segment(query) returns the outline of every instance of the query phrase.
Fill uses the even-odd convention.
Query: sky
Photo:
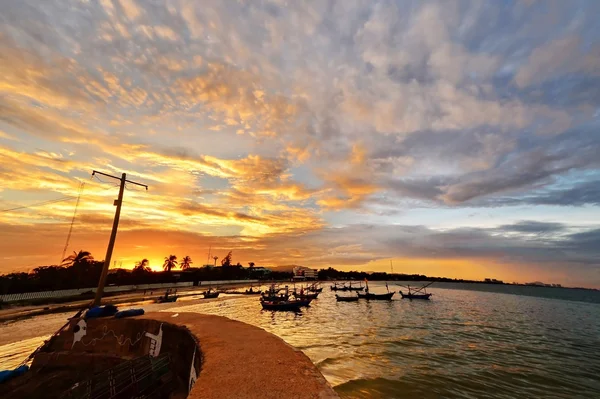
[[[80,198],[66,254],[83,249],[103,260],[111,228],[118,180],[90,175],[93,169],[149,185],[149,190],[127,184],[113,261],[115,266],[132,267],[136,261],[146,257],[157,270],[166,255],[191,256],[197,266],[208,263],[208,252],[221,258],[233,250],[233,261],[268,266],[299,264],[316,268],[333,267],[345,270],[392,271],[449,277],[561,283],[572,286],[600,287],[600,34],[598,1],[445,1],[334,1],[38,0],[0,0],[0,274],[60,263],[79,194]]]

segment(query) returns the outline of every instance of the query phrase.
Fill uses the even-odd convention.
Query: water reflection
[[[482,397],[499,398],[526,397],[600,397],[600,350],[600,308],[597,304],[473,291],[437,289],[432,301],[412,301],[396,298],[392,301],[335,302],[334,294],[326,288],[313,305],[298,312],[278,312],[262,310],[257,297],[240,295],[231,300],[222,299],[206,301],[182,300],[176,303],[144,306],[149,311],[195,312],[225,316],[258,326],[277,335],[309,356],[342,397],[365,398],[414,397]],[[30,334],[48,335],[65,322],[66,315],[54,315],[3,325],[0,334],[22,336],[28,340],[0,347],[0,363],[6,363],[26,357],[43,339]],[[374,289],[385,290],[373,282]]]
[[[336,302],[333,294],[325,289],[318,300],[298,314],[260,310],[257,298],[247,298],[215,304],[176,305],[177,311],[210,313],[229,317],[259,326],[281,337],[307,354],[343,397],[485,397],[545,396],[550,392],[558,396],[597,396],[600,392],[600,386],[588,378],[592,373],[600,373],[600,354],[591,351],[591,346],[600,345],[598,336],[591,333],[600,329],[600,311],[596,305],[492,293],[449,290],[437,290],[432,302],[396,299],[390,302],[382,301]],[[579,370],[584,361],[588,370]]]

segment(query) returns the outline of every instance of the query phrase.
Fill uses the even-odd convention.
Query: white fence
[[[0,302],[14,302],[28,300],[54,298],[72,297],[90,292],[96,292],[96,287],[91,288],[73,289],[51,291],[35,292],[0,295]],[[194,282],[181,282],[177,283],[169,283],[147,284],[119,286],[106,286],[104,292],[120,292],[167,288],[177,288],[192,287]],[[239,283],[255,283],[259,280],[221,280],[217,281],[207,281],[199,282],[199,286],[236,284]]]

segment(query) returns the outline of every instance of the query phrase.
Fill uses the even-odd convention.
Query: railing
[[[71,289],[64,290],[46,291],[38,292],[20,293],[0,295],[0,302],[14,302],[39,299],[73,297],[90,292],[94,293],[97,289],[95,287],[91,288]],[[106,286],[104,292],[120,292],[144,290],[150,290],[166,288],[177,288],[192,287],[194,282],[181,282],[177,283],[168,283],[146,284],[118,286]],[[207,281],[199,282],[199,286],[220,285],[243,283],[256,283],[260,280],[221,280],[217,281]]]
[[[79,382],[59,397],[69,399],[108,399],[162,397],[169,397],[173,388],[173,374],[171,370],[171,358],[167,352],[155,358],[145,356],[122,363],[87,380]]]

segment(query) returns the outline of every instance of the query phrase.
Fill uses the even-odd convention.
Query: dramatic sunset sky
[[[269,266],[292,264],[345,269],[389,271],[391,258],[396,272],[480,279],[490,277],[519,282],[536,280],[600,288],[600,1],[431,1],[139,0],[0,0],[0,274],[60,262],[76,200],[72,199],[13,210],[9,209],[77,196],[80,182],[85,182],[68,252],[85,248],[103,260],[113,217],[117,181],[90,179],[92,169],[118,175],[125,171],[130,179],[150,185],[149,191],[128,185],[113,260],[125,267],[146,256],[157,269],[168,254],[190,255],[198,267],[206,262],[208,249],[221,258],[232,249],[234,261]]]

